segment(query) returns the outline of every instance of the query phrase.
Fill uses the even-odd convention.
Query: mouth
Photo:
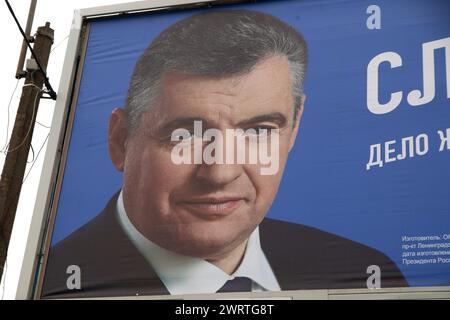
[[[210,219],[216,219],[230,214],[240,207],[245,202],[245,198],[236,196],[230,197],[203,197],[184,200],[178,203],[183,207],[192,213],[203,218]]]

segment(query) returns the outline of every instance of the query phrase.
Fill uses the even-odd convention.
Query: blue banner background
[[[422,106],[412,107],[406,101],[406,94],[415,89],[422,89],[422,43],[450,37],[450,2],[445,0],[423,1],[413,0],[391,1],[292,1],[287,0],[234,5],[225,8],[247,8],[269,13],[278,17],[295,27],[304,35],[309,47],[310,64],[305,86],[307,100],[296,146],[290,156],[278,195],[269,213],[270,217],[310,225],[366,244],[387,254],[398,264],[411,286],[450,285],[450,264],[416,265],[402,265],[401,247],[403,235],[441,235],[450,233],[450,151],[438,152],[440,140],[437,131],[450,127],[449,101],[446,96],[445,57],[443,48],[436,51],[436,95],[433,101]],[[107,149],[107,133],[108,119],[112,109],[123,105],[134,64],[149,42],[164,29],[180,19],[202,10],[222,10],[218,7],[213,8],[108,18],[92,21],[81,84],[52,240],[53,245],[98,214],[113,194],[120,189],[122,176],[111,164]],[[387,102],[392,92],[403,91],[404,98],[396,110],[384,115],[373,115],[366,107],[367,65],[374,56],[387,51],[397,52],[403,59],[402,67],[392,69],[386,64],[380,65],[380,102]],[[376,166],[366,171],[370,145],[396,139],[397,150],[403,137],[415,136],[425,132],[430,138],[429,152],[425,155],[389,163],[382,168]],[[367,16],[366,9],[371,3],[381,7],[381,30],[369,30],[366,25]]]

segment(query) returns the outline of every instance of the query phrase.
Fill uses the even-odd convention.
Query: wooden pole
[[[10,139],[9,146],[0,181],[0,278],[1,278],[7,255],[7,250],[9,243],[25,171],[34,128],[34,126],[45,77],[38,68],[29,67],[26,76],[12,134]],[[54,37],[54,30],[50,28],[48,21],[45,26],[39,26],[33,48],[38,59],[44,70],[46,70]]]

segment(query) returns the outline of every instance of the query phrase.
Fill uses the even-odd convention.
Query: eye
[[[189,140],[192,138],[193,134],[194,133],[184,128],[178,128],[171,133],[170,138],[171,141],[176,142]]]
[[[260,125],[262,126],[256,126],[248,128],[245,130],[245,134],[246,136],[250,136],[265,137],[271,135],[272,131],[270,130],[277,129],[271,126],[266,126]]]
[[[173,143],[174,142],[180,143],[178,142],[191,143],[195,137],[196,139],[197,137],[195,134],[194,128],[178,128],[171,133],[170,139]],[[198,137],[201,138],[201,137],[202,136]]]

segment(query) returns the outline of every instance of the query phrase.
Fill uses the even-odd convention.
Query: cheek
[[[260,219],[262,219],[270,208],[278,190],[281,178],[281,167],[276,174],[272,175],[262,175],[260,171],[261,167],[256,165],[254,166],[250,166],[246,168],[247,175],[249,178],[256,192],[254,201],[255,211],[256,212],[261,214]]]
[[[255,207],[259,210],[264,211],[269,209],[273,201],[274,200],[280,184],[284,170],[289,150],[289,138],[286,136],[280,138],[278,153],[277,155],[270,157],[271,161],[269,165],[247,165],[245,170],[256,191]],[[271,172],[271,174],[263,174],[263,172]],[[275,170],[267,170],[270,167]],[[261,170],[266,167],[266,171]]]
[[[147,212],[150,210],[153,212],[159,212],[164,215],[170,212],[170,195],[192,175],[189,166],[180,165],[176,165],[171,161],[170,152],[162,148],[152,145],[144,146],[140,145],[133,148],[128,154],[125,162],[124,179],[124,187],[129,199],[133,198],[133,202],[139,207],[139,212]]]

